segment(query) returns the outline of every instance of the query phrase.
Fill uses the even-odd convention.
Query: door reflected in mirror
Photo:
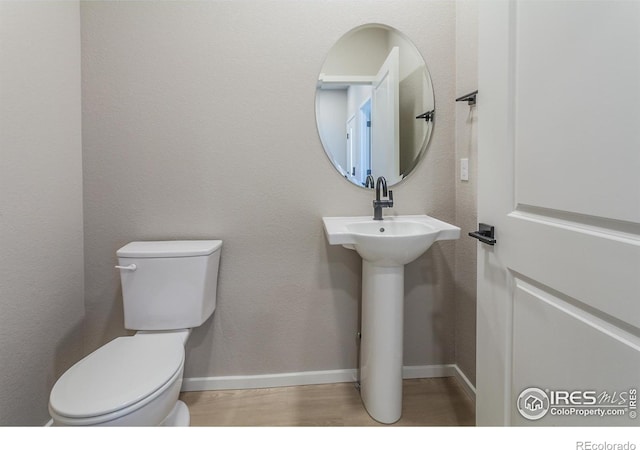
[[[330,50],[321,69],[316,88],[316,118],[318,130],[325,152],[340,175],[354,184],[364,187],[368,175],[385,177],[389,185],[396,184],[407,176],[417,164],[425,152],[433,130],[435,105],[432,83],[425,61],[411,41],[397,30],[387,26],[376,24],[368,24],[352,30],[343,36]]]

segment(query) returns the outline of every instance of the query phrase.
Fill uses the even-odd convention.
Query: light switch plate
[[[460,161],[460,180],[464,181],[468,181],[469,179],[469,171],[468,158],[462,158]]]

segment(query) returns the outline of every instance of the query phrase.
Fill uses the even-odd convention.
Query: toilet
[[[116,338],[76,363],[59,378],[50,393],[49,408],[54,426],[189,426],[190,418],[187,406],[179,400],[185,357],[185,345],[192,329],[201,325],[212,315],[216,305],[216,294],[220,252],[222,241],[218,240],[188,241],[159,241],[131,242],[117,251],[123,296],[125,328],[136,331],[135,335]]]

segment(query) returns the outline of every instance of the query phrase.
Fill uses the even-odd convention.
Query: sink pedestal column
[[[362,312],[360,370],[360,378],[361,395],[365,408],[372,418],[383,423],[394,423],[400,419],[402,411],[403,320],[404,296],[404,266],[384,267],[376,266],[363,259]]]

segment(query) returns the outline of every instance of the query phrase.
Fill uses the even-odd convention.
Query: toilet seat
[[[71,367],[56,383],[51,393],[49,407],[51,415],[64,423],[70,421],[82,425],[90,425],[113,420],[136,411],[155,399],[176,383],[177,378],[181,378],[184,360],[184,347],[182,339],[175,335],[159,333],[152,333],[117,338],[100,348]]]

